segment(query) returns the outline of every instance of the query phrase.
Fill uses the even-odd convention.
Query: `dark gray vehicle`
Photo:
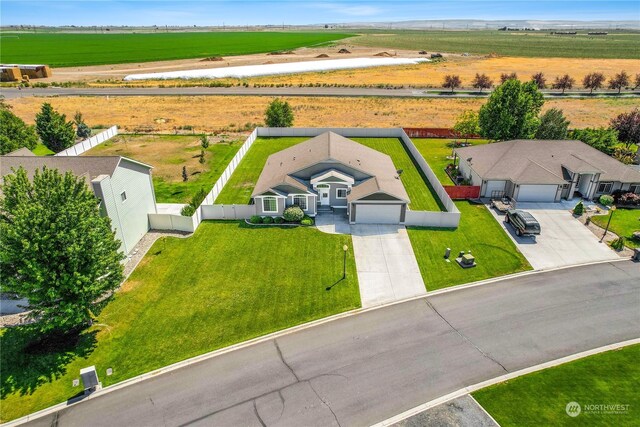
[[[521,236],[533,236],[541,234],[541,227],[537,220],[528,212],[520,210],[512,209],[507,211],[505,219],[505,222],[511,224],[515,231],[516,235]]]

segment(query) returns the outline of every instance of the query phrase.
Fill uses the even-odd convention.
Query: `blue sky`
[[[466,0],[420,1],[276,1],[108,1],[104,0],[90,1],[79,0],[65,1],[0,0],[0,24],[5,25],[25,24],[46,25],[221,25],[235,25],[298,24],[412,20],[419,19],[472,19],[609,20],[640,20],[640,1],[470,1]]]

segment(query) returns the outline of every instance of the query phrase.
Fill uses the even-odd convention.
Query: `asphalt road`
[[[448,93],[437,91],[428,91],[410,88],[402,89],[356,88],[308,87],[258,87],[175,87],[161,88],[157,87],[137,88],[114,87],[110,88],[25,88],[21,90],[14,88],[0,88],[0,94],[7,99],[35,96],[164,96],[319,96],[342,97],[391,97],[408,98],[412,97],[425,98],[474,98],[480,96],[485,97],[489,94]],[[562,96],[562,98],[589,97],[587,92],[575,92]],[[545,92],[545,97],[553,98],[559,97],[558,93]],[[619,95],[625,97],[637,97],[640,93]],[[598,95],[615,95],[615,92],[603,92]]]
[[[580,267],[525,276],[519,278],[442,294],[363,313],[310,328],[216,357],[86,401],[30,423],[34,426],[188,426],[276,425],[285,426],[364,426],[381,421],[418,405],[462,388],[506,373],[598,347],[640,337],[640,265],[629,261]]]

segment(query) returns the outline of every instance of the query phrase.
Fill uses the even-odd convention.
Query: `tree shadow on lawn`
[[[0,351],[0,364],[2,371],[0,382],[0,393],[3,397],[16,392],[22,395],[32,394],[39,386],[58,379],[65,374],[67,365],[77,358],[86,358],[95,349],[97,342],[96,336],[97,331],[74,332],[63,335],[49,336],[43,337],[36,329],[34,325],[29,325],[9,328],[1,336],[2,345]]]

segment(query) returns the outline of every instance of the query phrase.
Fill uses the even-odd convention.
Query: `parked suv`
[[[536,219],[528,212],[520,210],[511,209],[506,212],[505,223],[510,223],[518,236],[526,236],[539,235],[541,231],[540,225]]]

